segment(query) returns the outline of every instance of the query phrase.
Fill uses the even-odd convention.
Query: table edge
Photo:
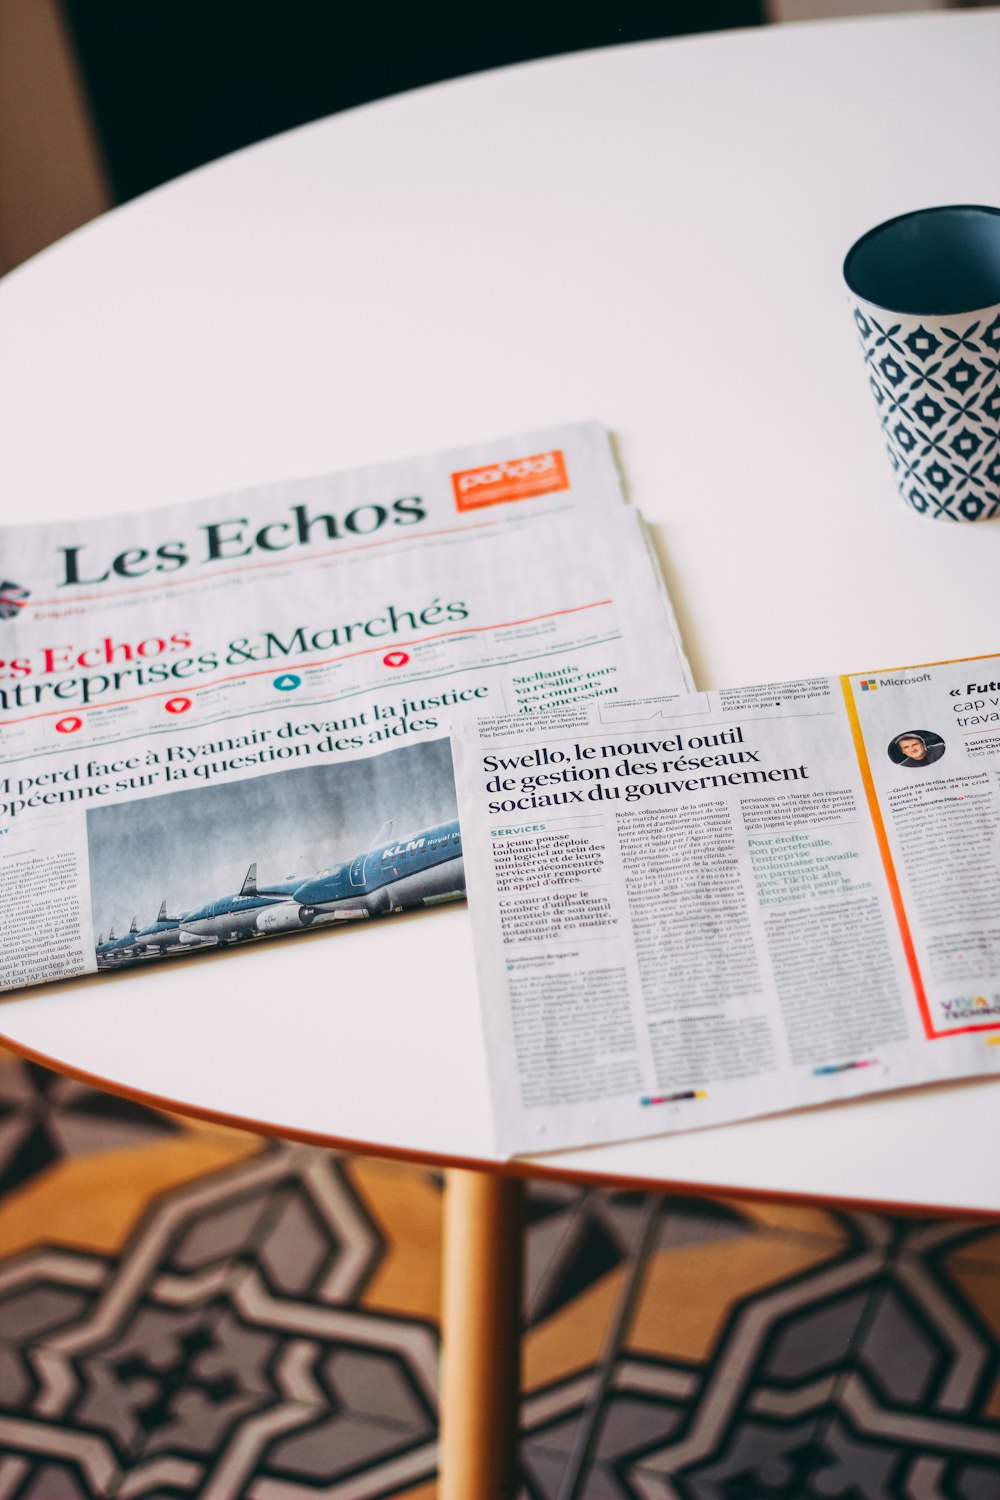
[[[98,1090],[150,1108],[271,1139],[439,1169],[486,1172],[508,1177],[577,1183],[588,1186],[632,1190],[691,1197],[722,1197],[755,1201],[934,1219],[948,1218],[1000,1224],[1000,1209],[821,1194],[713,1183],[704,1183],[553,1166],[532,1160],[467,1157],[360,1140],[291,1127],[283,1128],[270,1122],[191,1104],[119,1083],[33,1049],[0,1031],[0,1044],[16,1056]]]

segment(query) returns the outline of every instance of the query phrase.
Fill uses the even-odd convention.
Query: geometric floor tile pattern
[[[442,1179],[431,1170],[281,1143],[156,1113],[8,1057],[0,1062],[0,1500],[74,1500],[178,1497],[182,1500],[433,1499],[436,1469]],[[591,1436],[579,1500],[1000,1500],[1000,1227],[961,1221],[921,1221],[720,1198],[663,1198],[539,1182],[528,1191],[521,1420],[522,1500],[555,1500],[576,1441]],[[592,1399],[617,1306],[631,1284],[635,1304],[602,1401]]]

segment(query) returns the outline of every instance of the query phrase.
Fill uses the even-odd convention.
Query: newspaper
[[[508,1153],[556,1149],[691,1128],[921,1083],[996,1072],[1000,1060],[1000,656],[875,673],[769,684],[693,695],[583,704],[532,722],[466,719],[455,731],[456,768],[498,1147]]]
[[[3,530],[0,604],[0,989],[93,971],[114,969],[462,896],[464,873],[447,728],[450,716],[470,710],[526,714],[554,704],[634,693],[647,659],[677,689],[691,685],[672,615],[639,518],[625,504],[606,432],[586,425],[527,435],[405,463],[280,485],[143,515]]]

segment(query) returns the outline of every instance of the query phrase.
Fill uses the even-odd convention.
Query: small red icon
[[[406,665],[410,660],[409,654],[401,650],[395,650],[387,653],[383,658],[383,664],[389,667],[397,668]]]
[[[55,729],[59,732],[65,734],[70,734],[75,732],[82,728],[83,721],[78,717],[70,716],[58,720],[55,725]]]
[[[173,714],[180,714],[186,712],[192,705],[191,699],[184,697],[176,697],[168,700],[164,706],[167,712]]]

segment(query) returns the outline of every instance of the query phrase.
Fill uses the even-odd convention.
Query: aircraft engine
[[[360,903],[374,916],[390,911],[413,908],[463,896],[465,892],[464,860],[459,856],[413,874],[394,880],[363,897]]]
[[[267,908],[259,914],[256,920],[256,928],[263,932],[272,933],[299,929],[311,924],[316,914],[316,908],[309,906],[303,906],[293,902],[289,902]]]

